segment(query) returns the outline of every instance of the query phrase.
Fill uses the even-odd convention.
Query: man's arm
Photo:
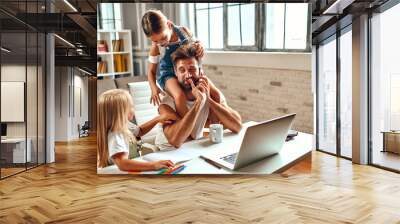
[[[169,143],[178,149],[182,145],[191,134],[199,115],[199,112],[203,106],[201,100],[196,100],[192,108],[187,112],[183,118],[179,120],[172,124],[164,125],[164,133]],[[171,113],[175,114],[177,113],[171,109],[168,105],[163,104],[159,106],[159,111],[160,115]]]
[[[226,129],[227,128],[235,133],[237,133],[241,130],[242,126],[241,122],[241,118],[238,112],[237,112],[231,108],[222,100],[223,96],[220,92],[208,78],[202,75],[199,82],[199,86],[205,90],[207,97],[207,101],[210,107],[210,118],[212,113],[223,125]],[[211,94],[214,92],[216,94]]]
[[[208,83],[210,87],[210,97],[216,101],[218,103],[222,102],[221,101],[221,96],[222,94],[220,90],[214,85],[210,79],[208,79]]]
[[[211,112],[212,112],[223,125],[224,127],[229,129],[230,130],[235,133],[237,133],[241,130],[242,126],[241,122],[241,118],[238,112],[229,107],[226,103],[219,103],[215,101],[212,97],[208,97],[208,100]]]

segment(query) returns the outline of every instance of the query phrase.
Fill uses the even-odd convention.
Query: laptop
[[[245,131],[244,136],[241,144],[239,150],[233,148],[231,152],[224,152],[224,154],[218,153],[206,155],[202,155],[202,158],[218,166],[222,166],[231,170],[236,170],[266,158],[272,155],[279,153],[286,139],[296,114],[290,114],[267,121],[248,127]]]

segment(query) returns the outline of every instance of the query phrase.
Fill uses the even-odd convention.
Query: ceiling
[[[358,16],[364,13],[373,12],[381,6],[390,0],[312,0],[312,20],[312,41],[314,45],[325,39],[333,34],[337,31],[351,24],[353,18]]]
[[[13,59],[25,55],[36,55],[37,48],[36,34],[46,32],[58,34],[55,41],[56,66],[77,66],[95,75],[96,67],[96,28],[97,26],[96,9],[97,4],[95,0],[14,0],[0,0],[0,28],[2,32],[2,45],[13,51],[6,55]],[[27,38],[19,33],[27,33]],[[32,32],[36,35],[28,34]],[[39,45],[40,49],[44,45]],[[25,41],[28,41],[27,46]]]

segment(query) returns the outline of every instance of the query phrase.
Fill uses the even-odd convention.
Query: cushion
[[[158,116],[158,107],[151,104],[150,102],[151,92],[149,84],[146,80],[142,82],[133,82],[128,84],[130,92],[132,96],[135,109],[135,118],[138,125],[141,125],[157,116]],[[156,136],[158,132],[163,130],[159,124],[155,127],[148,133],[144,136],[142,136],[142,141],[149,143],[153,143]]]
[[[114,79],[105,79],[99,80],[98,78],[97,83],[97,96],[98,96],[102,93],[108,90],[112,89],[116,89],[118,87],[116,87]]]
[[[116,78],[115,81],[117,88],[122,89],[128,90],[129,91],[128,83],[134,82],[138,82],[147,81],[147,76],[141,75],[143,76],[136,76],[124,77]]]

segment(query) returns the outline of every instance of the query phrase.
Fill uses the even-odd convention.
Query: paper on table
[[[194,154],[192,154],[189,152],[184,151],[179,149],[175,149],[175,150],[162,151],[155,153],[151,153],[144,156],[143,157],[144,160],[151,161],[167,160],[171,160],[173,163],[177,163],[189,160],[194,158],[200,155]]]

